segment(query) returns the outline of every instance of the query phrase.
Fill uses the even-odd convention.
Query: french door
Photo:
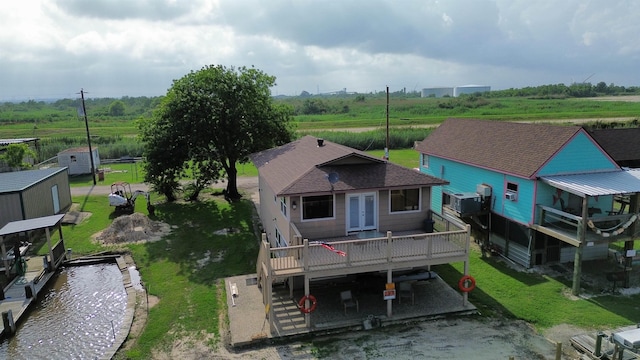
[[[374,192],[370,193],[348,194],[347,197],[347,232],[350,232],[376,229],[377,225],[376,220],[377,216],[376,211],[376,197]]]

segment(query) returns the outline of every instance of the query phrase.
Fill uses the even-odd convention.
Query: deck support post
[[[628,251],[634,249],[634,239],[626,241],[624,246],[625,254],[624,253],[625,259],[625,272],[624,283],[623,288],[630,288],[630,275],[629,271],[632,269],[633,261],[633,257],[628,257],[627,255]],[[629,215],[636,214],[640,213],[640,203],[638,197],[638,193],[634,193],[630,198]],[[628,230],[630,234],[636,234],[638,228],[637,224],[638,220],[630,225]]]
[[[16,326],[11,309],[8,310],[3,312],[2,313],[2,319],[5,333],[10,336],[12,336],[16,331]]]
[[[310,288],[309,279],[308,275],[305,274],[304,279],[304,290],[305,296],[309,297]],[[305,325],[307,328],[311,328],[311,320],[310,313],[305,313]],[[310,306],[308,298],[305,303],[305,308],[309,308]]]
[[[393,300],[391,299],[389,300],[387,300],[387,317],[391,318],[393,311],[392,312]],[[392,269],[389,268],[387,271],[387,283],[389,284],[393,282],[393,273]]]
[[[55,270],[55,266],[56,260],[54,256],[52,243],[51,240],[51,235],[49,229],[50,228],[45,228],[45,232],[49,249],[49,258],[50,262],[48,271],[52,271]]]
[[[574,259],[574,265],[572,289],[572,294],[575,296],[579,295],[580,293],[582,266],[582,261],[585,244],[587,227],[588,215],[588,196],[585,196],[582,200],[582,206],[581,219],[579,222],[577,229],[577,240],[579,241],[579,245],[576,247]]]
[[[465,251],[467,255],[467,259],[464,263],[463,275],[468,275],[469,273],[469,259],[468,261],[470,250],[471,228],[471,227],[468,223],[466,226],[467,236],[467,240],[465,246]],[[464,290],[463,295],[463,305],[467,306],[468,298],[468,292]]]

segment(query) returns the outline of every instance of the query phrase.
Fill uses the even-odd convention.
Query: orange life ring
[[[298,306],[301,312],[307,314],[312,312],[316,309],[317,303],[315,296],[311,295],[306,295],[302,297],[298,303]],[[311,303],[311,306],[308,308],[306,308],[306,302],[308,299]]]
[[[463,292],[470,292],[475,288],[476,284],[476,282],[474,278],[470,275],[464,275],[459,281],[458,285],[460,290]]]

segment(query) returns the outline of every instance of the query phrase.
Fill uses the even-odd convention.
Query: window
[[[424,154],[422,154],[422,165],[424,168],[428,168],[429,166],[429,159],[428,155]]]
[[[283,215],[286,216],[287,216],[287,204],[286,197],[280,197],[280,209]]]
[[[420,210],[420,189],[403,189],[401,190],[391,190],[391,194],[390,198],[391,204],[391,212],[395,212],[410,211]]]
[[[70,161],[73,162],[77,162],[77,159],[75,155],[71,155],[70,157]]]
[[[334,199],[333,195],[323,195],[321,196],[311,196],[302,198],[303,215],[302,219],[305,220],[317,219],[330,218],[334,218]]]
[[[516,201],[518,197],[518,185],[517,183],[507,182],[505,197],[507,200]]]
[[[276,247],[279,248],[288,247],[288,244],[286,240],[282,235],[278,228],[276,226],[275,231],[275,235]],[[275,253],[277,257],[283,257],[287,255],[287,251],[279,251]]]

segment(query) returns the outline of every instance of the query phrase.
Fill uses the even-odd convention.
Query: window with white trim
[[[429,159],[428,155],[424,154],[422,154],[422,167],[427,168],[429,167]]]
[[[390,211],[394,212],[415,211],[420,210],[420,188],[413,188],[415,189],[410,189],[390,190]]]
[[[280,197],[280,209],[282,214],[286,217],[287,215],[287,198],[285,197]]]
[[[305,220],[321,219],[332,218],[334,217],[334,195],[320,195],[318,196],[308,196],[302,198],[302,219]]]

